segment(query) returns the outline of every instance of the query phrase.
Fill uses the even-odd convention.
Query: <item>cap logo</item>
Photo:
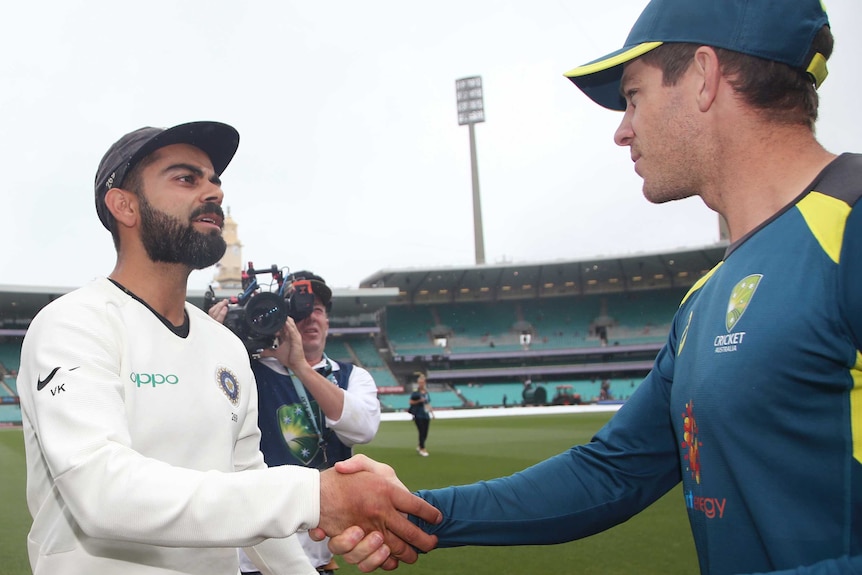
[[[113,172],[109,177],[106,182],[106,189],[111,189],[113,186],[113,182],[116,176],[116,172]]]
[[[810,63],[806,70],[814,84],[815,88],[819,88],[828,75],[827,62],[826,58],[819,52],[814,54]]]

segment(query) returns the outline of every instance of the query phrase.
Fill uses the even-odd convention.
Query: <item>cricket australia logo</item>
[[[716,353],[732,352],[737,351],[737,346],[741,344],[746,332],[734,332],[733,329],[737,326],[752,300],[762,278],[763,274],[753,274],[744,278],[733,287],[729,300],[725,320],[727,334],[716,336],[714,343]]]
[[[276,411],[282,436],[292,456],[301,462],[306,466],[310,466],[320,450],[319,437],[301,404],[293,404],[289,405],[283,405]]]
[[[240,390],[237,378],[233,372],[226,368],[219,368],[217,372],[217,381],[220,388],[225,395],[230,401],[232,405],[237,406],[239,403]]]
[[[729,334],[741,318],[745,312],[762,278],[762,274],[752,274],[743,279],[733,287],[729,301],[726,317],[726,328]]]

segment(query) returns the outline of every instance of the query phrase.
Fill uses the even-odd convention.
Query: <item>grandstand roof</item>
[[[591,258],[579,260],[472,265],[460,267],[414,268],[378,271],[362,281],[358,289],[333,288],[333,319],[372,317],[378,310],[392,303],[417,303],[441,301],[475,301],[657,289],[689,286],[721,260],[727,245],[725,241],[714,245],[669,252]],[[17,285],[0,285],[0,335],[13,335],[24,330],[37,312],[46,304],[77,288]],[[188,300],[199,307],[203,305],[204,290],[189,290]],[[216,297],[221,298],[236,295],[236,290],[216,290]]]
[[[722,259],[727,246],[726,241],[714,245],[677,251],[648,254],[639,254],[614,257],[597,256],[593,258],[578,260],[474,265],[461,267],[413,268],[381,270],[361,282],[361,287],[398,287],[399,297],[392,303],[420,303],[438,301],[472,301],[627,291],[679,287],[689,287]]]
[[[43,307],[55,299],[77,288],[73,287],[61,287],[10,285],[0,285],[0,335],[21,335],[37,312]],[[371,316],[398,295],[397,288],[373,288],[343,289],[333,288],[333,318]],[[189,301],[199,307],[203,306],[205,290],[190,290],[187,295]],[[237,294],[237,290],[216,290],[216,297],[220,299]]]

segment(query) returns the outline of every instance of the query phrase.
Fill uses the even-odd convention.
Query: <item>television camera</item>
[[[314,303],[314,296],[310,280],[304,279],[293,280],[285,278],[283,271],[275,265],[265,269],[255,269],[253,263],[249,261],[247,269],[242,272],[242,293],[229,298],[227,314],[223,324],[242,340],[251,357],[258,357],[263,350],[276,347],[276,335],[282,328],[288,316],[298,322],[312,314]],[[204,296],[204,311],[208,311],[216,302],[214,290],[210,285]],[[272,279],[269,291],[264,291],[256,277],[262,274],[270,274]]]

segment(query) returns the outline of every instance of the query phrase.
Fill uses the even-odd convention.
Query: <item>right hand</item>
[[[405,514],[414,515],[431,524],[438,524],[443,518],[438,510],[422,499],[410,493],[390,466],[372,460],[363,455],[358,455],[337,464],[336,468],[323,471],[320,476],[321,483],[320,494],[321,504],[319,528],[331,537],[336,537],[355,525],[371,538],[375,532],[382,534],[383,541],[395,559],[408,563],[414,563],[419,557],[414,547],[427,552],[436,546],[437,538],[424,532],[407,518]],[[362,562],[362,569],[371,570],[381,565],[385,568],[395,568],[397,563],[382,561],[382,554],[364,539],[367,545],[366,551],[374,553],[375,560],[367,560],[360,557],[362,550],[345,557],[352,561]],[[340,554],[350,553],[349,549],[339,548]],[[345,541],[337,538],[335,545]]]

